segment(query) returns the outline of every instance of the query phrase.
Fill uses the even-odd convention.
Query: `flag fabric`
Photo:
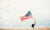
[[[28,13],[22,17],[20,17],[21,19],[21,21],[32,18],[31,12],[29,10]]]

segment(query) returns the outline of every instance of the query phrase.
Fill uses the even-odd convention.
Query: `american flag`
[[[32,18],[31,12],[29,11],[28,10],[27,14],[22,17],[20,17],[21,19],[21,21]]]

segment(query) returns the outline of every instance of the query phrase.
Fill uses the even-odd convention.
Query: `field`
[[[9,29],[0,29],[1,30],[33,30],[33,28],[30,29],[28,28],[23,29],[25,28],[21,29],[17,28],[19,29],[15,28],[17,29],[11,28]],[[40,27],[42,28],[36,27],[38,28],[34,28],[34,30],[50,30],[50,27],[42,27],[44,28]]]

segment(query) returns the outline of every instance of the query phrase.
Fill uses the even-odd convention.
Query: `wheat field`
[[[14,29],[16,28],[12,28],[8,29],[0,29],[1,30],[33,30],[33,28],[29,29],[29,28],[24,29],[26,28],[20,29],[16,29],[18,28]],[[50,30],[50,27],[45,27],[41,28],[37,27],[38,28],[34,28],[34,30]]]

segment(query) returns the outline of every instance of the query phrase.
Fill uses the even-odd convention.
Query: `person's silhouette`
[[[34,21],[34,25],[33,23],[32,25],[33,30],[36,23],[35,19]]]

